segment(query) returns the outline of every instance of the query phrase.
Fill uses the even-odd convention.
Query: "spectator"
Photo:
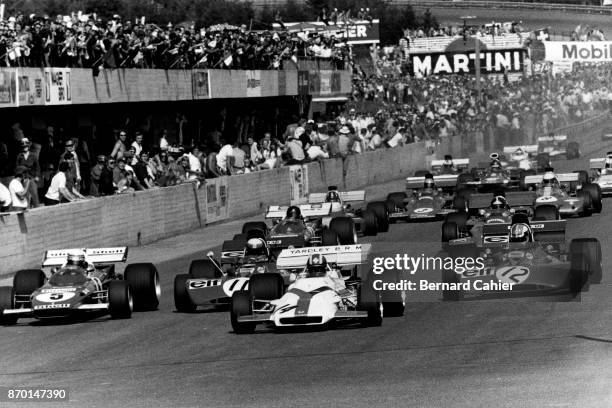
[[[119,133],[119,137],[115,144],[111,153],[110,156],[111,157],[117,160],[124,157],[123,156],[127,149],[126,144],[127,137],[127,133],[125,131],[121,130]]]
[[[239,147],[239,143],[236,141],[233,146],[232,152],[233,158],[232,174],[244,174],[246,153]]]
[[[9,190],[4,184],[0,182],[0,212],[7,212],[10,210],[12,201],[11,200],[11,194]]]
[[[127,178],[126,162],[126,158],[121,158],[117,160],[116,165],[113,170],[113,182],[115,186],[119,186],[120,181],[126,178]]]
[[[102,173],[106,167],[106,157],[103,155],[99,155],[97,158],[97,163],[92,167],[91,172],[90,195],[97,196],[101,195],[100,192],[100,182]]]
[[[20,166],[15,169],[14,177],[10,182],[8,187],[11,197],[11,211],[24,211],[28,209],[30,204],[29,188],[30,178],[27,167]]]
[[[231,174],[230,167],[231,169],[231,162],[233,159],[234,150],[232,145],[226,142],[221,148],[216,156],[217,170],[216,172],[221,175],[226,175]]]
[[[314,143],[307,147],[307,153],[310,160],[317,160],[329,158],[329,154],[323,150],[320,146]]]
[[[140,158],[134,167],[134,173],[138,182],[143,188],[148,189],[155,188],[153,171],[149,167],[149,156],[148,152],[141,152]]]
[[[99,181],[99,194],[103,196],[113,195],[115,192],[114,175],[114,171],[116,164],[115,159],[109,157],[101,171]]]
[[[347,125],[340,127],[338,138],[338,145],[339,153],[341,157],[346,157],[350,153],[351,141],[351,130]]]
[[[202,154],[201,150],[196,146],[192,147],[194,148],[188,149],[189,153],[187,155],[189,165],[188,170],[188,179],[199,179],[204,177],[202,169],[202,163],[201,165],[200,157]]]
[[[133,147],[134,158],[134,162],[133,165],[135,165],[138,160],[143,149],[143,145],[142,144],[143,140],[143,136],[141,132],[137,131],[135,135],[135,140],[132,142],[131,147]]]
[[[22,151],[17,155],[16,164],[17,167],[24,167],[28,169],[28,174],[32,177],[29,181],[28,186],[28,191],[30,198],[32,207],[34,208],[39,206],[38,185],[41,173],[37,154],[32,151],[29,139],[24,137],[21,140]]]
[[[68,184],[68,180],[70,172],[70,164],[66,161],[62,161],[59,166],[59,170],[52,179],[48,190],[45,196],[45,205],[49,206],[58,204],[61,202],[70,202],[85,198],[76,191],[71,190]]]
[[[287,151],[289,155],[289,161],[286,163],[289,165],[302,164],[305,158],[304,150],[301,141],[297,138],[300,137],[295,135],[290,136],[286,146]]]
[[[65,151],[63,156],[64,160],[70,161],[71,171],[74,177],[74,187],[76,191],[79,191],[81,186],[80,185],[82,179],[80,169],[80,164],[78,156],[75,150],[75,143],[72,139],[68,139],[65,143]]]

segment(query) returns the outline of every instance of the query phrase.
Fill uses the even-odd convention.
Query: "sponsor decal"
[[[61,300],[64,301],[68,300],[74,297],[77,294],[74,292],[57,292],[53,293],[42,293],[35,296],[35,299],[40,302],[44,302],[47,303],[59,301]]]
[[[193,280],[189,281],[189,289],[198,289],[208,287],[217,286],[221,285],[222,281],[220,279],[217,279],[213,280]]]
[[[56,293],[73,292],[77,290],[77,288],[73,287],[65,287],[61,288],[51,288],[43,289],[39,292],[44,293]]]
[[[51,303],[53,304],[38,305],[34,306],[35,311],[36,310],[45,309],[51,309],[68,308],[71,306],[70,305],[66,303]]]
[[[281,244],[282,240],[268,240],[267,243],[269,245],[274,245]]]
[[[485,236],[483,240],[484,243],[508,243],[509,241],[509,237],[507,236]]]
[[[415,76],[438,75],[461,74],[476,74],[476,54],[473,50],[468,52],[455,52],[423,53],[413,54],[410,56],[411,68],[410,74]],[[479,57],[480,73],[485,74],[521,73],[523,69],[525,49],[508,49],[506,50],[483,50],[479,52]]]
[[[414,210],[414,213],[419,214],[423,214],[430,213],[434,210],[431,208],[418,208]]]
[[[222,288],[224,292],[228,297],[232,296],[234,292],[239,291],[244,291],[248,289],[249,282],[249,278],[237,278],[235,279],[231,279],[224,282]]]
[[[330,248],[331,247],[314,247],[294,249],[289,250],[290,255],[302,255],[320,253],[340,252],[349,251],[361,251],[361,245],[352,245],[350,246],[338,246]]]
[[[514,284],[519,284],[525,281],[528,277],[530,273],[530,269],[525,266],[505,266],[497,269],[495,274],[499,281],[503,283]]]
[[[580,42],[560,41],[544,41],[545,53],[545,57],[546,61],[559,62],[607,62],[612,61],[612,41],[598,41],[594,42],[584,41]]]

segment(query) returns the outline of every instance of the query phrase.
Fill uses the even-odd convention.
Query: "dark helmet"
[[[287,218],[300,219],[301,217],[301,211],[299,207],[295,206],[290,206],[287,211],[286,216]]]
[[[490,205],[490,208],[495,210],[496,209],[503,209],[507,208],[507,203],[506,199],[502,196],[496,196],[492,201]]]
[[[499,159],[493,159],[490,166],[492,170],[501,170],[501,163]]]
[[[518,223],[512,225],[510,230],[510,234],[509,238],[510,242],[533,242],[533,233],[529,225],[524,223]]]
[[[548,186],[554,184],[556,180],[556,179],[555,175],[553,171],[546,171],[544,175],[543,176],[542,182],[544,186]]]
[[[251,238],[246,242],[245,255],[255,256],[267,255],[267,249],[265,240],[261,238]]]
[[[313,277],[321,276],[325,276],[327,272],[327,262],[326,258],[322,255],[318,254],[314,254],[309,257],[307,264],[307,270],[312,278]]]
[[[453,160],[451,155],[445,155],[444,158],[443,167],[448,168],[452,167],[453,165]]]
[[[337,191],[329,191],[326,196],[326,197],[325,201],[329,203],[330,202],[341,202],[340,197]]]
[[[427,189],[434,189],[435,187],[435,183],[433,178],[426,177],[424,181],[424,188]]]

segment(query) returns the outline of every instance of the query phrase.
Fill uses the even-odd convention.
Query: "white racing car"
[[[607,196],[612,195],[612,151],[606,154],[607,158],[600,158],[590,159],[590,168],[592,172],[592,178],[591,176],[592,183],[598,185],[601,190],[601,195]]]
[[[303,326],[323,326],[331,323],[352,322],[358,321],[367,326],[380,326],[382,322],[382,312],[379,299],[375,293],[367,292],[370,288],[357,278],[355,272],[357,266],[366,262],[370,248],[369,244],[328,247],[318,247],[287,249],[282,251],[277,260],[277,270],[289,271],[292,282],[284,293],[283,282],[279,274],[261,274],[252,276],[248,290],[233,293],[231,304],[231,322],[234,332],[238,334],[254,332],[257,324],[264,324],[277,328]],[[351,270],[348,276],[343,276],[342,270]]]

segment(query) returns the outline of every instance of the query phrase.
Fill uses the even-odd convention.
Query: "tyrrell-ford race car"
[[[198,306],[228,304],[234,292],[248,289],[250,278],[257,274],[267,274],[276,273],[276,259],[259,230],[252,230],[248,233],[249,239],[245,242],[235,240],[225,241],[222,246],[221,261],[216,260],[213,253],[209,252],[206,258],[192,261],[188,274],[180,274],[175,277],[174,284],[174,297],[176,310],[180,312],[194,312]],[[288,273],[280,277],[288,285]]]
[[[528,188],[536,192],[537,197],[534,204],[535,208],[541,205],[554,206],[558,208],[559,213],[563,216],[590,216],[593,212],[600,213],[602,208],[601,195],[598,186],[590,183],[582,184],[580,181],[580,173],[576,172],[572,173],[555,174],[551,171],[547,171],[544,175],[534,175],[526,176],[524,180],[524,185]]]
[[[235,292],[232,297],[231,308],[231,324],[235,334],[254,332],[257,324],[266,324],[275,328],[302,326],[322,326],[332,323],[352,322],[356,321],[368,326],[380,326],[382,322],[382,314],[380,303],[374,294],[364,295],[361,290],[366,288],[356,276],[353,271],[355,267],[365,262],[370,248],[368,244],[344,246],[301,248],[283,250],[277,259],[277,269],[289,272],[292,283],[284,292],[282,280],[278,274],[263,274],[252,276],[248,291]],[[349,269],[348,276],[343,276],[342,269]]]
[[[466,268],[459,270],[443,270],[442,281],[448,286],[443,288],[443,300],[459,300],[466,294],[485,296],[535,296],[560,292],[568,292],[574,296],[583,291],[588,290],[589,283],[600,283],[602,274],[602,253],[599,241],[593,238],[574,239],[566,246],[565,241],[566,220],[528,222],[523,220],[510,224],[486,224],[483,229],[485,240],[479,243],[467,238],[450,241],[449,254],[455,258],[466,258],[479,259],[483,262],[475,268]]]
[[[602,195],[607,196],[612,195],[612,152],[609,152],[606,154],[607,158],[590,159],[590,169],[592,170],[592,174],[591,179],[592,183],[598,185],[600,189]]]
[[[563,157],[569,160],[572,159],[579,158],[580,156],[579,144],[576,142],[568,142],[567,139],[568,139],[567,135],[555,135],[551,134],[547,136],[542,136],[537,138],[539,152],[544,153],[548,153],[551,159],[557,159]]]
[[[454,197],[453,193],[456,190],[458,175],[451,174],[434,176],[429,174],[422,177],[408,177],[406,180],[406,187],[408,194],[404,192],[398,192],[390,193],[387,197],[387,206],[389,213],[389,218],[392,223],[398,220],[414,221],[433,220],[440,219],[449,213],[457,211],[456,205],[460,210],[466,206],[460,197]]]
[[[15,324],[19,317],[32,317],[40,319],[66,317],[82,312],[108,312],[112,318],[129,318],[134,310],[153,310],[157,309],[161,292],[158,273],[154,265],[150,263],[129,264],[122,275],[115,273],[114,263],[127,261],[127,247],[118,248],[73,249],[46,251],[44,258],[42,268],[51,268],[49,277],[40,269],[21,270],[15,274],[12,287],[0,287],[0,319],[3,324]]]
[[[493,153],[490,155],[491,163],[482,163],[477,167],[472,168],[470,172],[461,175],[458,183],[461,188],[467,188],[479,192],[495,192],[497,193],[511,189],[519,189],[521,186],[521,181],[527,171],[516,167],[510,167],[505,169],[498,153]]]

